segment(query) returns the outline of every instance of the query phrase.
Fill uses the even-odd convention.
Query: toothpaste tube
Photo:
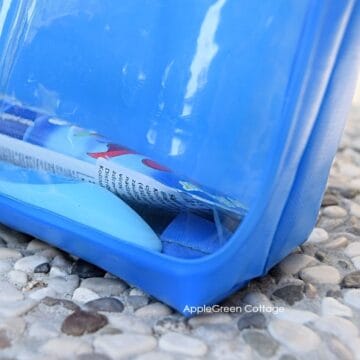
[[[0,160],[20,166],[97,184],[116,194],[129,203],[145,205],[175,212],[189,210],[199,213],[208,214],[216,210],[220,214],[225,214],[240,220],[246,213],[246,208],[236,200],[203,187],[189,180],[177,176],[168,168],[126,147],[114,143],[93,131],[81,128],[71,123],[48,115],[40,111],[25,107],[16,101],[6,99],[0,101]]]

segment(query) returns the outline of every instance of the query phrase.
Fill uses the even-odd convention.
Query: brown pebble
[[[68,335],[76,336],[80,336],[86,333],[93,333],[107,325],[108,323],[107,317],[101,314],[95,312],[91,312],[80,310],[73,313],[66,318],[63,323],[61,328],[62,332]]]

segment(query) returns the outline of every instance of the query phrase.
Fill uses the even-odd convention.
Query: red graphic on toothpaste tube
[[[124,147],[122,147],[116,144],[108,144],[107,147],[108,147],[107,151],[102,152],[88,153],[86,154],[95,159],[102,158],[111,158],[124,155],[130,154],[134,154],[137,153],[133,151]]]
[[[171,170],[164,166],[159,164],[154,161],[150,159],[143,159],[142,162],[145,165],[153,169],[166,172],[171,172]]]

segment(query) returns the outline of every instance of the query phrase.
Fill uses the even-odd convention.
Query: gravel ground
[[[272,306],[273,312],[246,312],[234,314],[215,314],[186,319],[141,291],[91,265],[85,263],[39,241],[0,226],[0,359],[32,360],[55,359],[97,360],[116,359],[158,360],[203,358],[214,359],[360,359],[360,121],[360,106],[354,104],[346,130],[333,167],[317,225],[306,243],[297,249],[266,276],[251,282],[249,286],[228,299],[224,303],[266,309]]]

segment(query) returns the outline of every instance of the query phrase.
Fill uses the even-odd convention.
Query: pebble
[[[360,218],[360,205],[353,202],[350,207],[350,211],[351,215],[353,215],[357,217],[359,220]]]
[[[325,244],[324,246],[326,249],[333,250],[345,247],[348,243],[348,239],[344,236],[341,236]]]
[[[51,266],[51,270],[49,265],[50,272],[49,270],[48,270],[50,278],[51,277],[61,277],[65,278],[69,275],[68,274],[65,269],[60,268],[56,266]],[[47,269],[43,269],[46,271]]]
[[[338,205],[338,202],[337,197],[331,194],[325,194],[325,195],[322,202],[322,207],[325,207],[329,206]]]
[[[121,312],[124,310],[124,306],[122,302],[119,300],[115,298],[109,297],[104,297],[87,302],[84,306],[86,309],[95,311],[112,312]]]
[[[155,333],[158,334],[163,334],[169,331],[176,332],[186,332],[187,328],[185,320],[183,317],[175,316],[166,316],[156,321],[156,322],[153,327]],[[196,323],[195,326],[197,326]]]
[[[345,275],[342,281],[341,286],[345,288],[360,288],[360,271],[356,271],[349,274]]]
[[[314,323],[315,326],[318,330],[329,333],[337,337],[342,341],[347,342],[351,338],[355,338],[358,334],[358,330],[356,326],[350,321],[341,317],[335,316],[324,316]]]
[[[125,333],[135,333],[148,335],[146,334],[152,334],[152,330],[150,325],[146,322],[140,318],[131,315],[115,313],[108,317],[110,325],[116,328]]]
[[[186,335],[173,332],[168,332],[160,337],[159,342],[159,346],[161,350],[178,353],[183,355],[192,356],[204,356],[207,352],[207,347],[205,343],[200,340],[196,338],[192,337]]]
[[[8,274],[7,278],[9,282],[19,288],[22,288],[27,284],[28,278],[27,274],[25,272],[18,270],[11,270]]]
[[[156,347],[157,343],[156,339],[153,336],[136,334],[116,334],[114,335],[101,335],[95,338],[94,343],[94,347],[97,352],[106,354],[106,355],[115,360],[120,359],[126,359],[152,350]]]
[[[141,308],[135,311],[136,316],[147,317],[157,317],[171,315],[172,311],[169,307],[161,303],[157,302],[156,303],[152,303]]]
[[[87,262],[81,259],[78,259],[73,265],[71,269],[71,274],[75,274],[79,276],[79,277],[83,279],[97,277],[102,277],[105,275],[105,271],[99,268],[94,265]]]
[[[15,301],[22,300],[24,297],[21,291],[20,291],[13,285],[6,281],[0,281],[0,302],[13,302]]]
[[[1,224],[0,225],[0,238],[4,240],[7,244],[9,247],[9,245],[14,246],[20,246],[27,242],[28,240],[29,239],[27,235],[20,233],[5,226]]]
[[[68,335],[76,336],[80,336],[87,333],[93,333],[104,327],[104,326],[108,324],[107,316],[93,312],[79,310],[66,317],[62,324],[61,329],[62,332]]]
[[[48,244],[37,239],[32,239],[28,244],[26,248],[29,251],[36,251],[43,250],[51,248],[52,247]]]
[[[323,215],[324,215],[331,218],[341,218],[347,216],[347,214],[346,210],[339,206],[329,206],[322,210]]]
[[[273,305],[272,303],[266,295],[262,293],[253,291],[255,292],[248,292],[243,298],[243,302],[247,304],[249,304],[253,306],[257,306],[272,307]]]
[[[53,359],[57,359],[60,353],[62,357],[73,359],[77,355],[91,352],[92,348],[90,344],[83,340],[78,338],[70,337],[58,337],[60,338],[49,339],[45,344],[40,347],[40,352],[44,353],[48,355],[52,356]]]
[[[298,283],[291,284],[291,283],[281,287],[274,291],[272,295],[283,300],[289,304],[289,305],[293,305],[296,302],[302,300],[303,296],[304,284],[296,284]]]
[[[275,339],[286,347],[291,351],[298,353],[306,353],[317,349],[321,342],[319,336],[315,332],[303,325],[296,323],[288,321],[282,320],[273,320],[269,325],[269,332]]]
[[[50,264],[47,262],[37,265],[34,269],[34,273],[43,273],[45,274],[49,272],[50,270]]]
[[[22,300],[10,302],[0,302],[0,316],[7,317],[16,317],[25,314],[35,307],[36,306],[38,302],[31,299],[25,299],[27,300]]]
[[[265,329],[267,324],[267,321],[264,315],[261,313],[249,312],[251,313],[246,313],[242,315],[239,319],[237,323],[237,326],[240,331],[244,329],[254,328],[257,329]]]
[[[310,311],[287,308],[284,311],[274,314],[275,319],[284,320],[300,324],[305,324],[307,323],[316,321],[319,317],[318,315]]]
[[[133,308],[134,311],[138,309],[147,305],[149,301],[149,299],[147,296],[135,295],[131,295],[133,296],[128,296],[126,299],[127,305]]]
[[[82,280],[81,287],[89,289],[104,297],[113,296],[120,296],[127,287],[127,286],[124,282],[119,279],[108,278],[98,277],[93,277]]]
[[[79,281],[80,283],[79,277],[76,275],[71,275],[66,278],[60,277],[54,277],[49,279],[48,283],[48,287],[53,289],[58,292],[58,291],[63,295],[72,295],[75,289],[79,286]]]
[[[243,335],[243,337],[246,343],[250,345],[260,356],[268,358],[274,356],[278,348],[278,344],[269,336],[259,331],[246,331]]]
[[[349,305],[357,309],[360,309],[360,289],[351,289],[347,291],[346,290],[344,297],[344,302]]]
[[[61,299],[50,297],[45,297],[42,301],[42,303],[46,305],[51,307],[54,306],[61,306],[69,310],[76,311],[80,309],[78,305],[77,305],[71,301],[66,299]]]
[[[46,257],[39,255],[30,255],[32,256],[27,256],[16,261],[15,266],[14,264],[14,269],[23,271],[27,273],[29,273],[33,272],[35,268],[39,265],[47,262],[48,261]]]
[[[300,277],[305,281],[317,284],[340,284],[341,278],[339,271],[335,268],[331,266],[325,265],[318,265],[320,266],[315,266],[303,269],[300,273]]]
[[[304,287],[304,292],[305,294],[308,298],[313,299],[317,297],[318,293],[317,289],[314,285],[310,283],[306,283]]]
[[[93,300],[95,300],[99,298],[99,295],[93,291],[86,288],[80,287],[76,289],[75,290],[74,292],[71,300],[84,303],[89,302]]]
[[[322,301],[321,308],[322,314],[325,316],[335,316],[348,317],[352,317],[353,315],[352,310],[347,306],[341,303],[337,300],[331,297],[324,297]]]
[[[310,256],[302,254],[298,254],[296,253],[290,255],[283,260],[279,265],[280,268],[283,273],[292,275],[296,274],[301,270],[309,265],[313,265],[317,262],[316,259]]]
[[[328,347],[333,355],[334,355],[336,359],[347,360],[353,360],[354,358],[350,350],[341,343],[338,339],[334,338],[333,338],[328,341]]]
[[[351,242],[346,248],[344,252],[345,254],[346,255],[351,258],[353,257],[360,256],[360,242]]]
[[[357,270],[360,270],[360,256],[356,256],[356,257],[351,258],[351,261],[354,266]]]
[[[321,228],[314,228],[309,237],[307,240],[307,243],[317,244],[322,243],[328,240],[329,236],[326,230],[325,230]]]
[[[40,301],[43,299],[47,297],[51,297],[56,296],[57,292],[53,289],[48,287],[44,287],[44,288],[37,289],[33,291],[29,294],[29,298]]]
[[[157,351],[154,351],[140,355],[135,358],[135,360],[175,360],[175,358],[173,354]]]
[[[3,247],[1,248],[0,249],[0,260],[7,259],[18,259],[22,258],[22,255],[18,250],[4,247]]]

